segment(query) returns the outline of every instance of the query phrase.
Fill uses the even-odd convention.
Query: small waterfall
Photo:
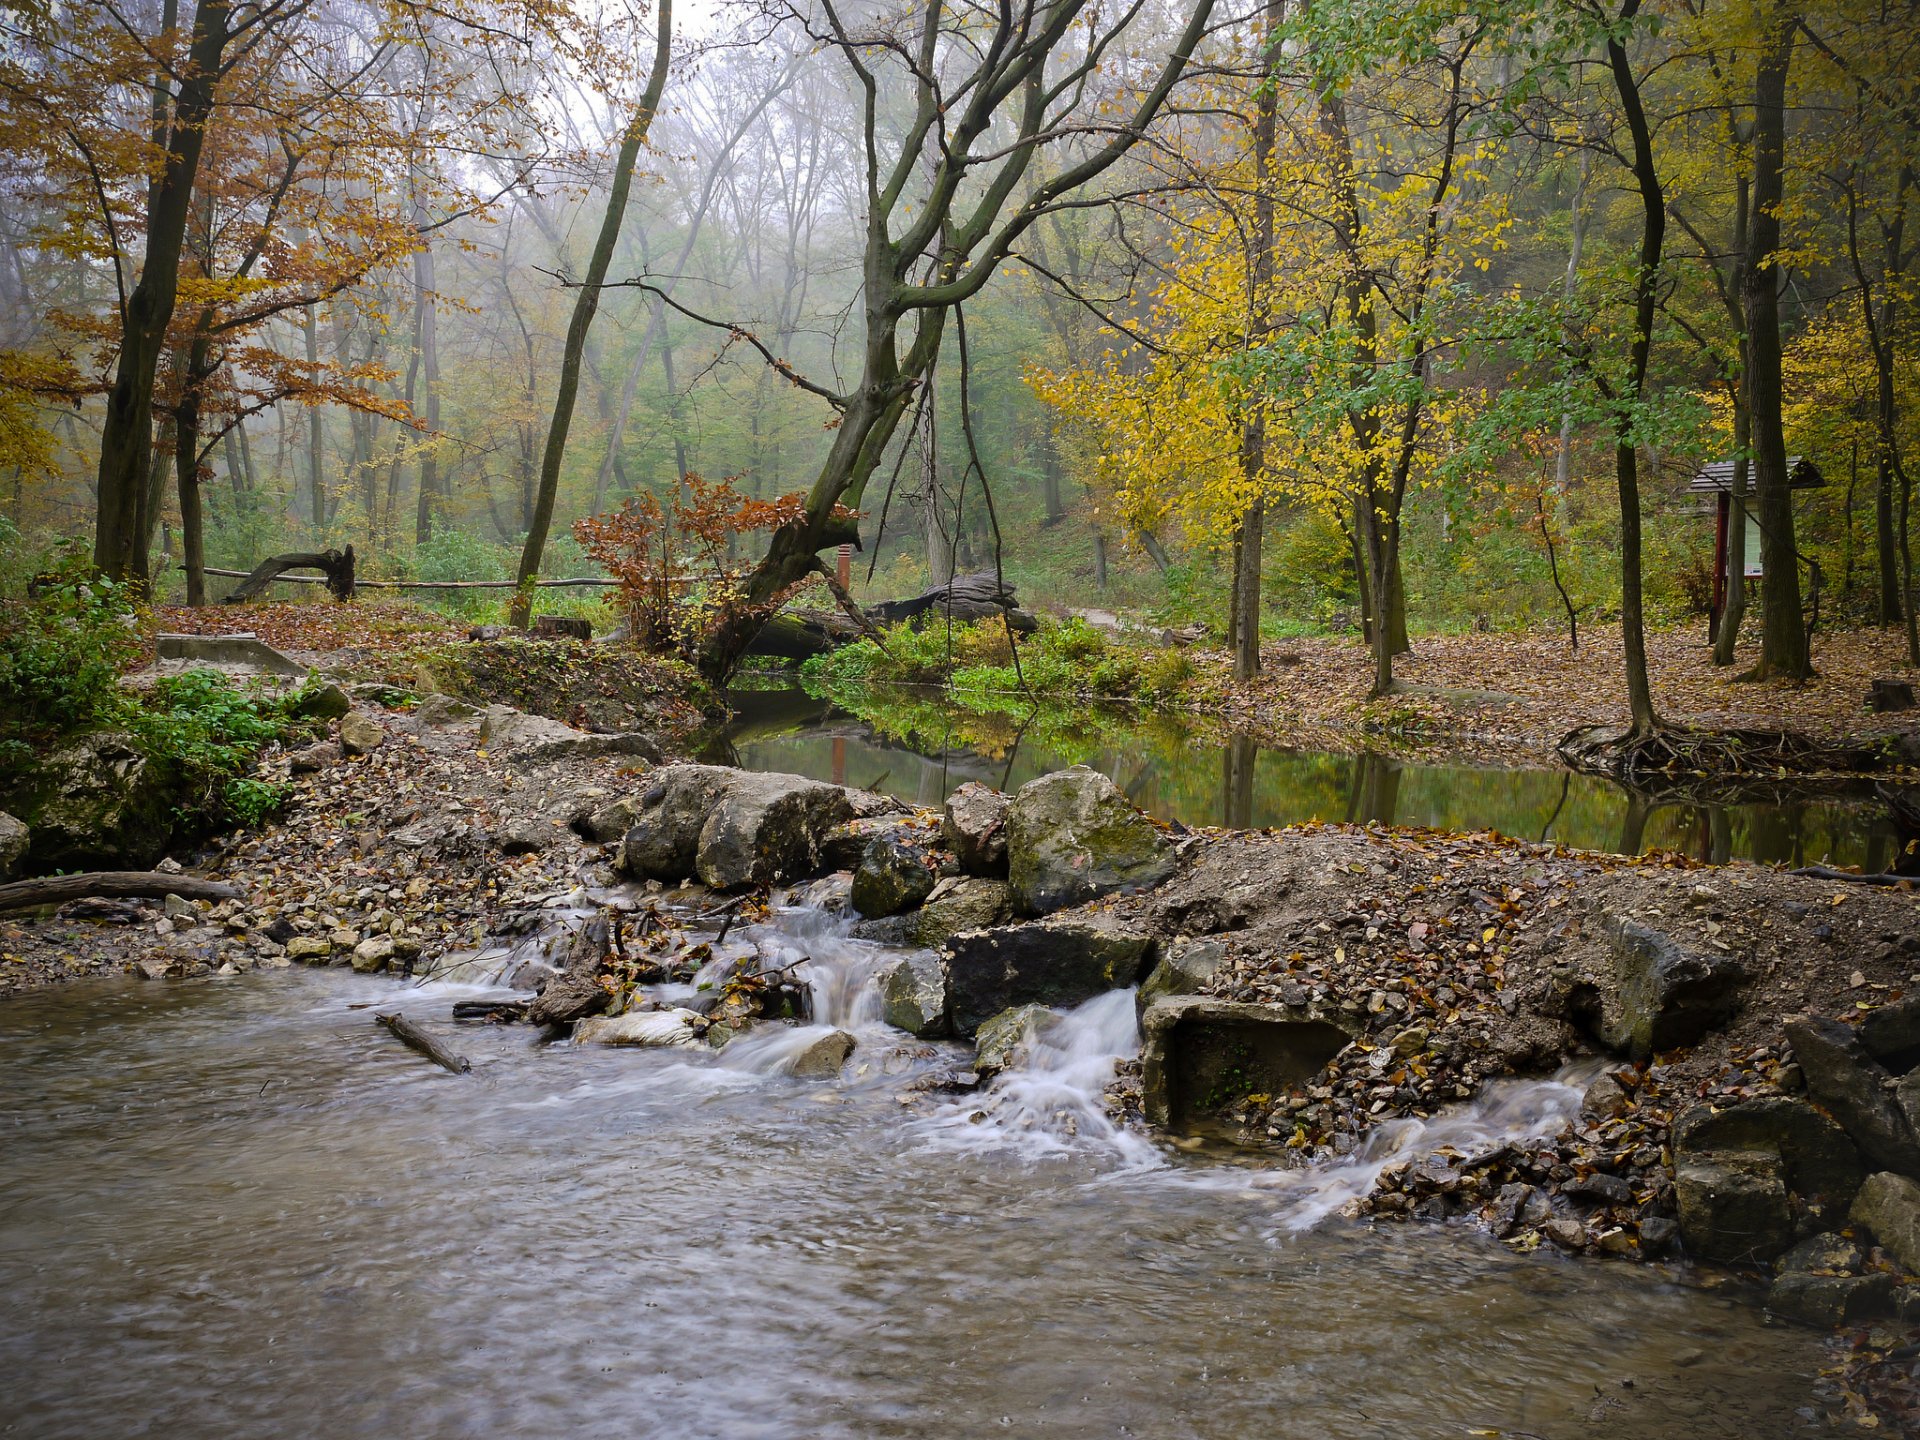
[[[1042,1157],[1089,1150],[1106,1152],[1128,1169],[1157,1167],[1166,1162],[1150,1139],[1116,1123],[1106,1110],[1104,1092],[1113,1079],[1117,1062],[1137,1053],[1139,1043],[1133,988],[1100,995],[1061,1015],[1057,1023],[1030,1037],[1026,1063],[999,1074],[983,1093],[943,1107],[926,1125],[934,1144],[947,1148],[1011,1147],[1029,1156]]]

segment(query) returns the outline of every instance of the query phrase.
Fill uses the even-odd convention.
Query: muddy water
[[[879,957],[812,913],[776,925],[815,956],[826,1020],[854,1028],[861,1043],[839,1082],[799,1082],[780,1073],[802,1036],[780,1031],[720,1053],[539,1046],[525,1028],[448,1027],[475,1073],[450,1077],[396,1044],[371,1021],[375,1003],[444,1027],[455,989],[306,971],[175,986],[105,983],[14,1000],[0,1010],[0,1433],[41,1436],[1107,1437],[1543,1436],[1763,1437],[1826,1433],[1811,1419],[1822,1349],[1806,1332],[1769,1327],[1746,1301],[1646,1269],[1516,1255],[1466,1227],[1365,1225],[1325,1215],[1345,1178],[1286,1177],[1186,1156],[1103,1125],[1095,1097],[1130,1040],[1130,997],[1097,999],[1050,1035],[1030,1066],[987,1095],[902,1105],[905,1085],[960,1053],[913,1045],[874,1020],[865,976]],[[1436,1141],[1549,1124],[1568,1090],[1545,1083],[1444,1120]]]

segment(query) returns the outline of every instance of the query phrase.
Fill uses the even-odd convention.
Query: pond
[[[748,938],[803,954],[826,1020],[859,1038],[839,1077],[807,1082],[786,1072],[809,1029],[757,1031],[718,1052],[541,1044],[527,1028],[448,1024],[460,988],[305,969],[178,985],[90,981],[0,1006],[0,1433],[28,1436],[641,1437],[681,1440],[946,1440],[987,1435],[1309,1440],[1330,1436],[1739,1437],[1831,1434],[1816,1377],[1829,1352],[1813,1332],[1768,1325],[1747,1294],[1707,1287],[1683,1269],[1513,1253],[1474,1226],[1358,1223],[1331,1213],[1348,1188],[1342,1174],[1233,1165],[1156,1144],[1105,1120],[1099,1092],[1135,1043],[1131,991],[1089,1001],[986,1095],[902,1097],[964,1058],[958,1046],[927,1046],[881,1024],[871,976],[886,955],[819,911],[783,910]],[[1578,1103],[1577,1084],[1515,1081],[1430,1126],[1423,1139],[1467,1146],[1556,1129]],[[448,1075],[397,1044],[371,1017],[396,1006],[447,1036],[474,1061],[471,1075]]]
[[[1263,748],[1247,737],[1222,734],[1166,713],[1136,711],[980,715],[926,692],[877,694],[866,719],[795,686],[731,693],[736,720],[706,758],[882,790],[912,804],[935,807],[962,781],[975,780],[1009,791],[1037,776],[1078,762],[1102,770],[1150,815],[1191,825],[1276,826],[1306,821],[1369,822],[1460,831],[1494,830],[1523,839],[1629,854],[1671,850],[1718,864],[1734,858],[1792,865],[1823,863],[1878,871],[1891,867],[1900,846],[1890,814],[1869,796],[1832,795],[1783,803],[1705,804],[1649,801],[1607,780],[1558,768],[1425,763],[1383,754]]]

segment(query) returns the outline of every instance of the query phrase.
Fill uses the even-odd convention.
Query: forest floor
[[[1221,693],[1222,718],[1277,737],[1336,727],[1380,730],[1408,738],[1445,738],[1519,751],[1546,751],[1576,725],[1626,725],[1628,712],[1620,631],[1584,628],[1577,653],[1556,633],[1501,633],[1415,636],[1412,653],[1395,661],[1397,692],[1386,700],[1368,702],[1373,667],[1369,650],[1358,636],[1303,638],[1264,646],[1262,675],[1243,685],[1230,681],[1225,653],[1204,652],[1195,657]],[[1791,729],[1828,742],[1859,742],[1914,733],[1920,726],[1920,712],[1876,714],[1863,708],[1870,681],[1878,677],[1917,678],[1897,630],[1822,631],[1815,637],[1815,678],[1804,685],[1740,680],[1758,658],[1758,641],[1742,644],[1734,667],[1715,667],[1698,630],[1663,630],[1648,634],[1649,663],[1656,706],[1665,721],[1703,729]]]

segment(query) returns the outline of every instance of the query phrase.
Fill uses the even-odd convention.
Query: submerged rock
[[[948,1034],[945,969],[938,956],[928,952],[920,952],[902,958],[882,974],[880,981],[884,1004],[883,1017],[886,1023],[920,1038],[936,1038]]]
[[[1007,796],[977,781],[963,783],[946,801],[941,830],[943,844],[952,852],[963,871],[970,875],[985,877],[1005,876],[1008,865],[1006,822],[1011,802]]]
[[[609,1006],[612,996],[591,974],[567,972],[550,977],[535,998],[527,1007],[524,1018],[537,1025],[567,1025],[604,1012]]]
[[[582,1020],[574,1027],[573,1038],[576,1043],[668,1048],[700,1045],[708,1024],[704,1017],[686,1008],[646,1011],[630,1011],[618,1016],[600,1016]]]
[[[989,1018],[979,1027],[976,1037],[975,1073],[987,1078],[1006,1070],[1023,1068],[1030,1060],[1034,1044],[1060,1023],[1061,1017],[1049,1008],[1035,1003],[1007,1009]]]
[[[1087,767],[1078,766],[1031,781],[1016,794],[1007,810],[1006,833],[1011,897],[1016,913],[1041,916],[1107,894],[1156,886],[1172,874],[1175,864],[1171,843],[1163,832],[1131,805],[1110,778]]]
[[[891,837],[878,837],[867,844],[853,873],[851,899],[853,909],[866,918],[884,918],[912,910],[926,900],[935,887],[936,880],[930,857],[922,848]]]
[[[1614,968],[1615,998],[1603,1018],[1603,1037],[1609,1045],[1642,1060],[1657,1052],[1692,1043],[1730,1017],[1737,1005],[1737,989],[1746,977],[1740,962],[1716,953],[1686,949],[1666,935],[1631,919],[1610,919],[1606,928]]]
[[[1074,1005],[1103,993],[1137,983],[1152,954],[1152,939],[1104,916],[1068,917],[954,935],[947,943],[948,1011],[955,1035],[972,1036],[983,1021],[1004,1010],[1029,1003],[1051,1006]]]
[[[814,1078],[821,1079],[837,1077],[856,1046],[855,1036],[843,1030],[835,1029],[813,1041],[793,1060],[788,1068],[790,1074],[800,1078]]]
[[[1305,1018],[1276,1007],[1200,996],[1183,996],[1158,999],[1142,1016],[1142,1101],[1149,1124],[1179,1134],[1203,1127],[1208,1117],[1251,1094],[1280,1095],[1317,1075],[1353,1038],[1346,1030],[1326,1020]]]

